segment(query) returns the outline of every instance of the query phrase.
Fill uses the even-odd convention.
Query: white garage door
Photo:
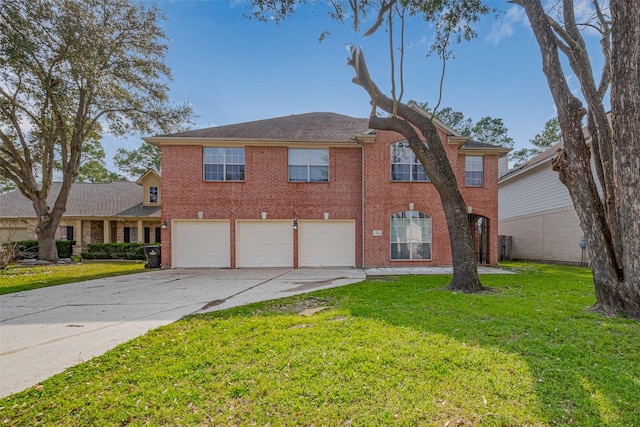
[[[195,267],[230,268],[230,222],[226,220],[211,221],[207,220],[174,220],[172,224],[172,267]]]
[[[236,264],[237,268],[256,267],[293,267],[293,220],[269,220],[249,221],[239,220],[236,224]]]
[[[355,220],[346,221],[322,220],[301,220],[299,225],[298,240],[299,255],[297,264],[301,267],[348,266],[355,267]]]

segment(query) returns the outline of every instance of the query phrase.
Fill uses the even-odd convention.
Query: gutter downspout
[[[361,263],[363,270],[365,267],[365,151],[364,142],[360,142],[361,150],[361,195],[361,242]]]

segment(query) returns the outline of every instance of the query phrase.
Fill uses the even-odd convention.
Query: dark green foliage
[[[75,245],[76,241],[74,240],[57,240],[56,243],[59,258],[71,258],[73,250],[73,245]]]
[[[145,260],[144,247],[141,243],[102,243],[100,244],[89,244],[87,252],[83,253],[82,257],[86,259],[118,259],[141,260]]]
[[[81,254],[82,258],[87,260],[100,259],[107,259],[111,258],[109,254],[105,252],[85,252]]]

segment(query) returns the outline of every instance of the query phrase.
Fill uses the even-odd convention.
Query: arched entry
[[[489,264],[489,219],[483,216],[474,214],[468,214],[468,218],[477,264]]]

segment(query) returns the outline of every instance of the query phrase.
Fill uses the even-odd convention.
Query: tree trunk
[[[612,68],[611,105],[613,118],[615,165],[617,173],[616,185],[618,205],[618,214],[621,231],[624,236],[622,243],[622,263],[624,274],[624,281],[620,284],[618,293],[622,309],[628,316],[640,318],[640,10],[636,0],[611,0],[612,23]]]
[[[370,78],[362,51],[354,48],[349,63],[357,73],[353,81],[368,91],[374,105],[368,126],[374,129],[395,131],[403,135],[407,140],[411,149],[424,167],[440,196],[447,221],[452,253],[453,271],[453,278],[447,289],[468,293],[472,293],[487,290],[480,282],[464,200],[459,190],[456,178],[437,131],[432,122],[402,102],[395,102],[383,94]],[[386,118],[380,118],[375,115],[376,106],[393,115]],[[423,134],[425,142],[419,136],[417,130]]]
[[[35,231],[38,239],[38,259],[43,261],[56,262],[59,260],[55,238],[56,231],[59,223],[59,219],[51,215],[48,208],[46,200],[40,198],[32,202],[38,219],[38,223]]]
[[[583,88],[589,108],[589,129],[597,132],[592,135],[597,163],[602,162],[601,169],[597,171],[598,178],[606,180],[602,184],[606,199],[604,203],[598,192],[590,162],[590,151],[582,131],[582,118],[587,112],[570,90],[560,62],[558,42],[540,0],[516,0],[524,7],[541,51],[543,67],[558,113],[564,146],[554,163],[554,168],[569,192],[580,221],[589,252],[596,297],[595,310],[611,316],[621,314],[640,319],[640,129],[640,80],[640,13],[635,0],[612,0],[612,80],[611,93],[613,120],[613,133],[604,130],[606,119],[600,100]],[[571,57],[570,62],[582,85],[588,71],[576,59],[583,54],[580,43],[568,44],[561,49]],[[572,2],[566,2],[564,7],[573,7]]]

